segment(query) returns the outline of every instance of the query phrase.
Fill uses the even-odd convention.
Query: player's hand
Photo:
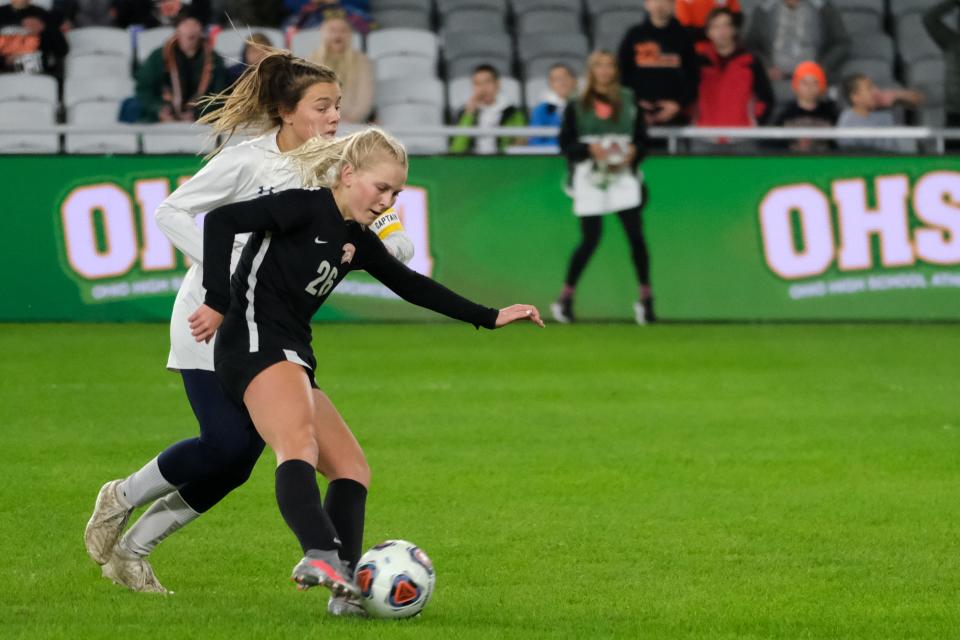
[[[495,324],[496,328],[499,328],[516,321],[527,320],[543,328],[544,324],[539,312],[536,307],[531,305],[517,304],[499,310],[499,313]]]
[[[197,342],[203,342],[208,343],[215,334],[223,319],[223,315],[204,304],[199,307],[188,319],[191,332]]]

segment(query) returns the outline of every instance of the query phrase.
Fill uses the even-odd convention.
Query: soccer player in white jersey
[[[201,170],[166,199],[155,212],[159,227],[192,262],[176,298],[171,319],[171,347],[167,367],[179,372],[200,427],[200,436],[171,445],[139,470],[124,479],[113,480],[102,487],[85,533],[87,553],[102,567],[103,575],[136,591],[165,593],[146,558],[159,542],[205,512],[247,479],[264,446],[248,416],[224,395],[214,373],[213,344],[197,343],[190,333],[187,317],[203,303],[203,235],[194,218],[219,206],[301,186],[299,174],[286,154],[314,136],[333,137],[340,119],[340,89],[334,71],[278,50],[271,50],[256,66],[250,67],[228,91],[207,101],[222,106],[201,118],[218,134],[231,136],[239,129],[260,128],[264,135],[228,148],[222,148]],[[346,509],[365,499],[368,479],[354,470],[334,467],[321,470],[330,482],[325,508],[334,524],[348,528]],[[413,244],[403,231],[396,213],[391,210],[371,225],[391,254],[406,263],[413,257]],[[362,531],[344,531],[344,547],[361,547]],[[134,508],[153,502],[149,509],[120,537]],[[332,614],[356,612],[342,598],[329,602]],[[247,238],[236,236],[232,259],[234,267]]]

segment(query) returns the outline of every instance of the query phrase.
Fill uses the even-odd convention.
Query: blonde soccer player
[[[166,199],[155,212],[159,227],[192,262],[175,300],[170,326],[171,346],[167,368],[178,371],[200,428],[200,436],[173,444],[128,477],[105,483],[97,498],[95,508],[84,533],[88,554],[102,567],[103,575],[136,591],[167,592],[156,578],[147,556],[164,538],[200,516],[247,479],[264,446],[248,416],[225,396],[215,375],[212,345],[193,341],[186,318],[202,303],[205,294],[202,284],[204,269],[203,239],[195,217],[217,207],[301,186],[301,178],[288,154],[314,136],[333,137],[340,121],[340,88],[335,74],[329,69],[278,50],[269,50],[258,64],[249,68],[227,92],[210,100],[223,106],[201,118],[218,134],[229,136],[242,129],[259,128],[264,134],[232,147],[222,149],[194,176]],[[326,508],[334,524],[348,521],[345,509],[366,498],[366,480],[339,468],[324,469],[330,482]],[[413,246],[393,211],[373,221],[388,252],[405,262],[413,256]],[[343,536],[346,554],[361,547],[362,531],[352,531]],[[120,537],[133,510],[154,501],[147,511]],[[247,237],[238,235],[232,246],[233,263],[237,262]],[[343,600],[331,600],[331,611],[342,614]]]
[[[315,470],[343,469],[366,482],[371,474],[360,445],[327,396],[316,387],[317,361],[312,350],[310,320],[349,271],[365,270],[405,300],[475,326],[495,329],[522,319],[544,326],[536,307],[518,304],[498,310],[473,303],[395,260],[368,226],[394,203],[407,178],[408,159],[402,144],[375,127],[336,141],[313,139],[295,152],[304,169],[304,182],[317,188],[292,190],[219,208],[208,214],[204,228],[205,301],[189,319],[194,338],[202,344],[215,339],[214,360],[217,377],[233,401],[248,411],[255,428],[276,454],[276,496],[281,515],[299,541],[304,557],[293,568],[292,577],[303,589],[322,584],[338,595],[356,598],[358,592],[342,552],[343,530],[324,509]],[[233,237],[241,232],[251,234],[232,279],[230,273]],[[358,500],[351,510],[350,530],[363,530],[364,501]]]

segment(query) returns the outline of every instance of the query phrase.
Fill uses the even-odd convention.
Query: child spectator
[[[916,91],[896,90],[879,91],[872,79],[863,74],[854,74],[843,81],[843,89],[845,97],[850,106],[841,113],[836,127],[845,128],[877,128],[897,126],[893,113],[885,108],[899,101],[915,106],[922,102],[923,96]],[[840,139],[837,143],[840,148],[850,150],[875,150],[901,152],[912,152],[916,147],[913,141],[877,137],[854,139]]]
[[[705,25],[708,41],[699,46],[701,67],[696,119],[696,126],[719,127],[752,127],[770,120],[774,98],[765,70],[758,58],[738,44],[738,31],[735,14],[727,8],[718,8],[711,12]],[[745,143],[728,143],[740,146],[752,146]]]
[[[29,0],[11,0],[10,4],[0,6],[0,27],[2,31],[0,38],[0,56],[3,72],[46,73],[61,77],[63,60],[69,49],[67,42],[60,29],[60,20],[52,13],[38,6],[33,6]]]
[[[675,13],[677,20],[688,29],[695,42],[702,42],[707,40],[705,28],[710,13],[715,9],[726,8],[734,15],[738,29],[742,23],[742,11],[739,0],[676,0]]]
[[[509,103],[500,93],[499,73],[492,65],[483,64],[476,67],[472,75],[473,93],[462,110],[458,114],[456,120],[457,126],[490,128],[497,127],[523,126],[525,122],[523,111],[515,105]],[[493,154],[504,151],[515,139],[508,137],[480,136],[454,136],[450,143],[450,153],[460,153]]]
[[[776,125],[787,127],[833,127],[837,122],[838,110],[834,101],[824,97],[827,89],[826,76],[822,68],[814,61],[805,61],[796,66],[792,75],[792,87],[795,99],[786,105],[777,119]],[[788,142],[788,148],[793,151],[804,152],[827,152],[831,147],[830,141],[818,139],[799,139]]]
[[[674,125],[687,123],[688,119],[686,111],[696,100],[698,81],[698,63],[692,39],[687,31],[673,16],[674,0],[644,0],[647,16],[647,21],[628,30],[619,48],[618,63],[623,84],[632,90],[645,117],[647,125]]]
[[[543,100],[532,109],[529,125],[534,126],[552,126],[559,127],[563,119],[563,114],[568,102],[575,93],[577,83],[575,74],[567,65],[560,63],[551,67],[548,77],[549,88]],[[533,137],[528,140],[528,144],[532,146],[555,146],[559,143],[556,137]]]
[[[850,41],[840,13],[830,0],[772,0],[756,6],[750,16],[748,31],[744,39],[745,45],[760,56],[766,64],[770,79],[775,82],[788,81],[792,70],[802,62],[814,59],[830,76],[835,74],[847,57],[850,45]]]
[[[220,92],[227,87],[227,75],[222,58],[210,46],[204,35],[202,23],[190,14],[182,13],[178,18],[174,35],[160,47],[153,51],[143,63],[136,75],[136,94],[139,110],[139,120],[146,122],[192,122],[200,115],[195,101],[206,94]]]
[[[242,74],[247,67],[257,65],[269,52],[265,49],[274,46],[269,38],[261,32],[253,32],[244,43],[240,56],[241,61],[227,68],[227,81],[228,85],[232,85]]]
[[[342,118],[344,122],[358,124],[367,122],[373,109],[375,89],[373,68],[369,59],[364,53],[353,48],[351,26],[344,17],[333,17],[325,20],[320,28],[321,44],[309,57],[310,61],[327,66],[335,71],[341,83],[342,93]]]

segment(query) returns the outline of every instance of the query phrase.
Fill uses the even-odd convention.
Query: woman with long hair
[[[279,50],[265,49],[266,55],[223,94],[207,98],[204,105],[221,107],[204,114],[200,120],[225,139],[198,173],[172,193],[156,210],[157,224],[174,245],[193,261],[175,300],[170,326],[171,346],[167,367],[181,374],[189,402],[200,425],[200,436],[173,444],[129,477],[105,483],[97,497],[96,506],[84,533],[88,554],[103,567],[103,575],[136,591],[166,592],[153,573],[147,555],[167,536],[200,516],[247,479],[264,446],[247,415],[226,398],[215,375],[212,345],[195,342],[190,334],[187,318],[202,302],[205,294],[202,284],[204,268],[203,237],[195,217],[216,207],[302,186],[302,178],[295,161],[288,154],[315,137],[333,137],[340,121],[340,88],[334,71]],[[324,470],[330,482],[327,507],[331,518],[338,525],[346,520],[345,511],[366,495],[366,475],[336,466]],[[124,536],[120,537],[134,508],[154,502]],[[224,146],[234,134],[259,131],[263,134],[232,147]],[[233,244],[234,263],[238,260],[247,236],[238,236]],[[396,233],[383,239],[387,249],[393,253]],[[409,254],[413,243],[400,231]],[[336,614],[342,609],[340,601],[330,603]],[[361,544],[347,536],[350,544]]]
[[[588,59],[587,86],[582,95],[567,106],[559,136],[560,149],[567,158],[570,168],[575,214],[579,217],[582,239],[571,257],[560,296],[550,307],[554,317],[560,323],[573,322],[575,318],[573,308],[576,285],[600,241],[603,216],[615,211],[620,220],[628,239],[639,284],[638,299],[634,306],[635,319],[640,325],[652,321],[654,317],[649,277],[649,258],[640,220],[646,192],[638,175],[638,166],[645,153],[646,130],[643,117],[631,91],[620,85],[615,56],[610,52],[596,51]]]
[[[343,17],[334,17],[324,20],[320,29],[321,40],[317,49],[310,55],[309,60],[333,69],[341,79],[343,95],[343,107],[342,114],[345,122],[354,124],[367,122],[373,109],[375,88],[373,66],[369,58],[362,52],[353,47],[352,38],[353,32],[349,22]]]
[[[522,319],[544,326],[535,307],[517,304],[498,310],[473,303],[393,259],[368,227],[379,214],[391,207],[407,180],[408,161],[404,146],[378,128],[370,128],[337,141],[313,139],[295,153],[305,172],[303,184],[319,188],[292,190],[218,208],[206,217],[204,236],[206,297],[189,321],[194,338],[201,343],[215,338],[214,357],[217,377],[233,401],[247,410],[259,434],[277,454],[276,493],[280,513],[299,541],[304,555],[291,574],[302,589],[323,584],[335,594],[357,598],[350,565],[361,553],[344,539],[344,531],[363,531],[364,501],[353,503],[348,524],[341,527],[324,507],[316,479],[316,471],[351,470],[352,477],[369,481],[370,470],[358,442],[326,396],[317,389],[310,320],[349,271],[363,269],[407,301],[479,327],[494,329]],[[232,238],[238,233],[252,233],[231,281],[230,268]]]

